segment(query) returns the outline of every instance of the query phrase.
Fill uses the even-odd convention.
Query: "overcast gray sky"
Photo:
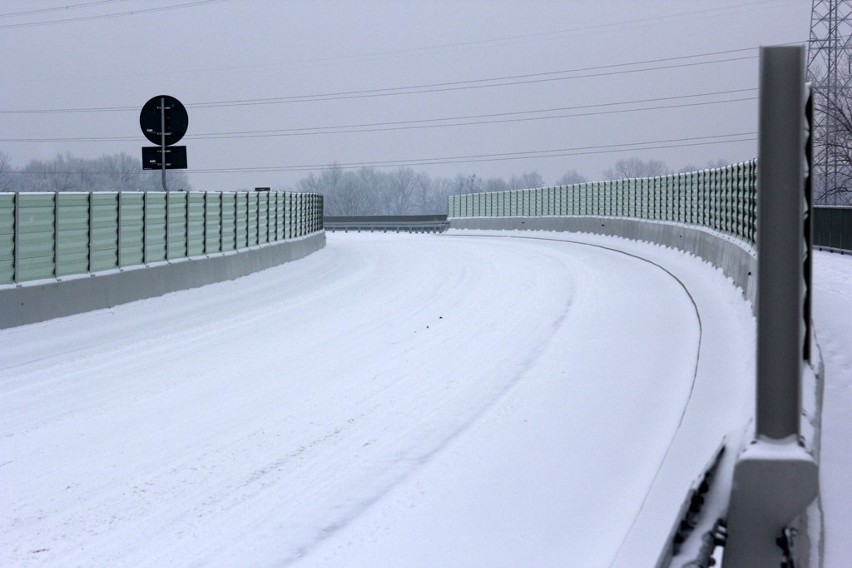
[[[197,190],[291,185],[310,171],[331,163],[386,166],[407,165],[433,175],[476,174],[483,178],[538,171],[549,184],[572,168],[594,180],[621,157],[659,158],[675,169],[719,159],[734,162],[755,157],[757,46],[808,40],[811,0],[387,0],[339,1],[273,0],[0,0],[0,147],[18,168],[33,158],[47,159],[61,153],[87,157],[123,152],[138,158],[147,142],[139,129],[139,110],[150,97],[168,93],[185,103],[191,120],[186,138],[190,181]]]

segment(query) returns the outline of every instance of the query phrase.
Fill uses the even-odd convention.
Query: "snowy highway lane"
[[[443,236],[329,234],[327,248],[304,259],[237,280],[85,314],[0,332],[0,565],[31,566],[636,566],[653,564],[686,491],[727,431],[743,426],[751,409],[753,322],[746,303],[717,270],[681,252],[624,240],[579,235],[457,233]]]

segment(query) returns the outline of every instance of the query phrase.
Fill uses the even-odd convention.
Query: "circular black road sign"
[[[143,107],[140,114],[140,125],[143,133],[150,142],[162,146],[162,119],[161,112],[164,112],[165,124],[165,146],[176,144],[186,133],[188,126],[188,115],[186,109],[180,101],[173,97],[165,95],[161,95],[151,98]]]

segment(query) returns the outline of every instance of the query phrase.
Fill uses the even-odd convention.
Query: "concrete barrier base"
[[[233,279],[304,257],[324,247],[326,242],[324,230],[298,239],[267,244],[243,250],[155,263],[89,274],[0,286],[0,329],[8,328],[109,307],[137,300],[159,296],[171,292],[198,287],[208,284]]]
[[[512,230],[543,230],[588,233],[616,236],[668,246],[694,254],[717,267],[739,287],[754,309],[756,288],[756,255],[746,244],[722,234],[701,228],[675,223],[614,217],[553,217],[489,217],[453,218],[449,220],[451,229]]]

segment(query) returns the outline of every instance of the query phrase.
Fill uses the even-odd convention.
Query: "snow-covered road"
[[[327,248],[307,258],[248,277],[113,308],[0,332],[0,566],[177,566],[637,566],[653,564],[689,484],[727,432],[744,424],[752,408],[753,323],[747,304],[717,270],[683,253],[632,241],[590,236],[457,233],[443,236],[329,234]]]
[[[816,252],[814,260],[814,324],[825,366],[825,385],[822,421],[822,444],[820,470],[820,491],[825,520],[824,564],[825,568],[843,568],[852,564],[852,541],[848,538],[852,527],[852,351],[852,256],[825,252]]]

